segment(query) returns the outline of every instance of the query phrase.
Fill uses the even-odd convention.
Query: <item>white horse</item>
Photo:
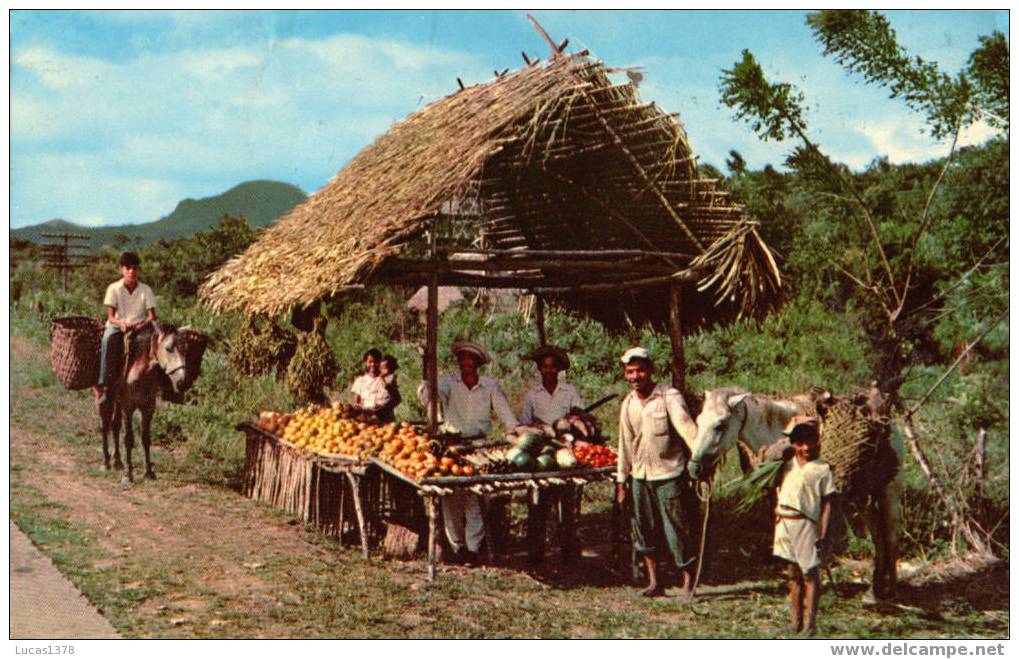
[[[770,458],[775,452],[766,449],[785,438],[782,432],[792,417],[822,406],[832,398],[827,392],[785,398],[754,394],[736,387],[705,391],[703,408],[696,420],[698,433],[688,468],[692,477],[706,479],[711,477],[720,457],[734,445],[739,446],[740,464],[744,473],[751,471],[765,456],[766,451]],[[868,526],[875,545],[875,563],[873,589],[876,597],[892,596],[896,582],[896,532],[899,516],[899,485],[897,477],[885,483],[875,484],[873,491],[856,493],[866,501]]]

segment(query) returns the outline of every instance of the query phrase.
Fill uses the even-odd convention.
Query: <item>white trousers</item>
[[[455,551],[460,551],[465,545],[468,551],[477,552],[485,535],[484,523],[479,496],[471,492],[455,491],[453,494],[441,497],[441,502],[444,526],[447,538],[451,547]]]

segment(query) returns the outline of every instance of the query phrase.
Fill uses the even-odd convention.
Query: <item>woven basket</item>
[[[55,376],[64,387],[72,390],[90,387],[98,382],[100,355],[100,347],[104,326],[103,322],[94,318],[74,316],[52,319],[51,324],[51,349],[50,356],[51,366]]]
[[[840,400],[828,410],[822,428],[822,457],[831,464],[836,487],[839,492],[850,496],[872,492],[895,476],[898,469],[897,457],[889,442],[890,427],[886,419],[877,418],[867,415],[865,409],[847,400]]]

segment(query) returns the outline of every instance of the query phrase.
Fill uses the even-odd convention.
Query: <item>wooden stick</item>
[[[546,345],[545,319],[544,308],[544,299],[540,294],[536,294],[534,297],[536,308],[536,313],[535,317],[536,321],[536,328],[539,347]]]
[[[669,335],[672,352],[671,370],[672,374],[672,385],[680,391],[684,391],[685,359],[681,319],[682,297],[682,287],[680,283],[675,282],[670,285],[669,312],[668,322],[669,328]]]
[[[365,518],[361,500],[361,494],[358,480],[349,470],[346,475],[350,483],[359,529],[363,556],[365,559],[369,558],[368,539],[366,529]]]
[[[428,534],[428,567],[427,572],[429,581],[434,581],[436,576],[436,558],[438,537],[437,530],[437,497],[433,495],[427,495]]]
[[[640,258],[665,258],[688,259],[695,257],[691,253],[624,249],[594,250],[546,250],[542,249],[526,250],[510,250],[445,247],[436,249],[438,253],[453,254],[476,254],[500,256],[520,256],[540,258],[545,257],[560,259],[581,258],[602,258],[606,259],[631,257]]]
[[[648,175],[644,168],[627,147],[625,143],[602,115],[599,109],[594,103],[594,101],[590,101],[592,107],[604,129],[610,136],[617,147],[622,151],[638,174],[642,178],[649,189],[653,191],[666,211],[698,249],[705,252],[705,247],[681,218],[677,214],[652,177]],[[586,91],[580,92],[587,95]]]
[[[527,14],[528,19],[543,38],[548,44],[552,52],[551,55],[551,59],[557,59],[562,55],[557,45],[531,14]]]

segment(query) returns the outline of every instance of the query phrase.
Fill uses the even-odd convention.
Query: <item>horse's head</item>
[[[187,389],[189,379],[185,357],[179,345],[178,332],[174,326],[153,323],[154,331],[152,339],[151,356],[163,371],[172,386],[174,393],[181,394]]]
[[[746,418],[746,410],[741,403],[750,393],[740,388],[730,387],[705,392],[703,407],[696,420],[698,432],[689,464],[689,472],[693,477],[704,479],[710,478],[721,455],[737,442],[741,427]]]

